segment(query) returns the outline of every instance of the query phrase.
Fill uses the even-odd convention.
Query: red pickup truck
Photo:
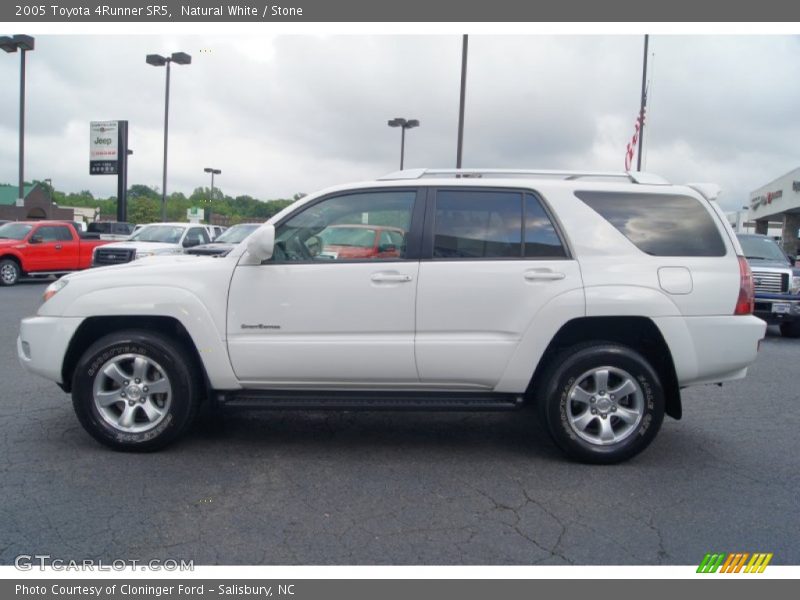
[[[29,221],[27,222],[10,222],[0,226],[0,285],[9,286],[16,284],[23,274],[62,274],[73,271],[88,268],[91,264],[93,248],[111,242],[98,239],[82,239],[72,223],[60,221]]]

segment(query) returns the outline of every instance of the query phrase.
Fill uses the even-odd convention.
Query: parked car
[[[395,258],[401,255],[404,244],[404,232],[402,228],[367,225],[363,224],[352,223],[348,224],[336,224],[327,227],[318,234],[320,248],[319,253],[322,257],[334,259],[379,258]]]
[[[16,284],[23,275],[59,275],[89,267],[94,248],[107,243],[103,241],[83,238],[77,230],[72,222],[54,221],[21,221],[8,223],[0,227],[0,284],[7,287]]]
[[[124,242],[115,242],[97,250],[94,254],[92,266],[106,266],[125,263],[138,259],[158,255],[181,254],[187,249],[210,241],[206,229],[201,225],[186,223],[153,223],[143,227]]]
[[[87,225],[87,232],[99,234],[101,239],[110,240],[124,240],[129,238],[133,232],[134,228],[133,224],[125,222],[105,221],[93,222]]]
[[[800,269],[795,267],[795,259],[788,256],[774,239],[765,235],[751,234],[738,234],[738,238],[753,274],[755,294],[755,315],[763,319],[770,324],[778,324],[783,337],[800,338]]]
[[[204,399],[222,408],[335,409],[512,410],[533,402],[554,442],[574,460],[608,464],[631,458],[650,445],[665,416],[682,417],[681,388],[740,379],[755,359],[767,325],[753,314],[753,280],[739,243],[714,199],[719,189],[709,184],[672,185],[660,177],[639,173],[443,170],[406,170],[377,180],[331,188],[305,197],[278,213],[225,256],[214,260],[178,256],[71,275],[49,286],[37,315],[22,320],[17,352],[25,368],[58,383],[72,398],[79,422],[97,440],[119,450],[142,451],[163,447],[187,430]],[[317,247],[326,230],[353,223],[401,230],[405,241],[392,256],[323,256]]]
[[[209,243],[196,246],[186,250],[186,254],[201,255],[209,255],[214,256],[225,255],[261,225],[260,223],[249,223],[245,224],[237,224],[227,229],[215,239]]]

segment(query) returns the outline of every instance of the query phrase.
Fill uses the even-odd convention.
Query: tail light
[[[754,288],[752,272],[746,260],[743,256],[738,256],[740,276],[740,284],[739,293],[734,313],[734,315],[748,315],[753,313],[754,307]]]

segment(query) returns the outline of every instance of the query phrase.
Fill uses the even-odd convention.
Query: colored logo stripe
[[[707,553],[696,570],[697,573],[736,573],[763,573],[773,556],[773,553],[744,553],[743,552],[726,554],[720,553]]]
[[[773,553],[755,553],[744,571],[746,573],[763,573],[773,556]]]
[[[715,573],[722,563],[725,557],[724,554],[716,554],[707,553],[701,562],[696,572],[701,573]]]

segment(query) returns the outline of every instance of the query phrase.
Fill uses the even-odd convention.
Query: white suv
[[[571,458],[611,464],[643,451],[656,435],[665,414],[681,418],[681,387],[744,378],[765,333],[765,323],[752,315],[753,283],[739,244],[714,201],[714,185],[678,186],[644,173],[593,173],[532,171],[408,170],[373,181],[328,189],[302,199],[269,220],[226,256],[215,260],[181,256],[68,275],[50,286],[37,315],[22,321],[17,353],[26,369],[55,381],[72,396],[79,421],[98,441],[123,450],[152,450],[168,444],[188,428],[202,399],[223,406],[287,409],[364,409],[503,410],[535,403],[552,438]],[[338,225],[358,225],[360,234],[328,248],[321,232]]]

